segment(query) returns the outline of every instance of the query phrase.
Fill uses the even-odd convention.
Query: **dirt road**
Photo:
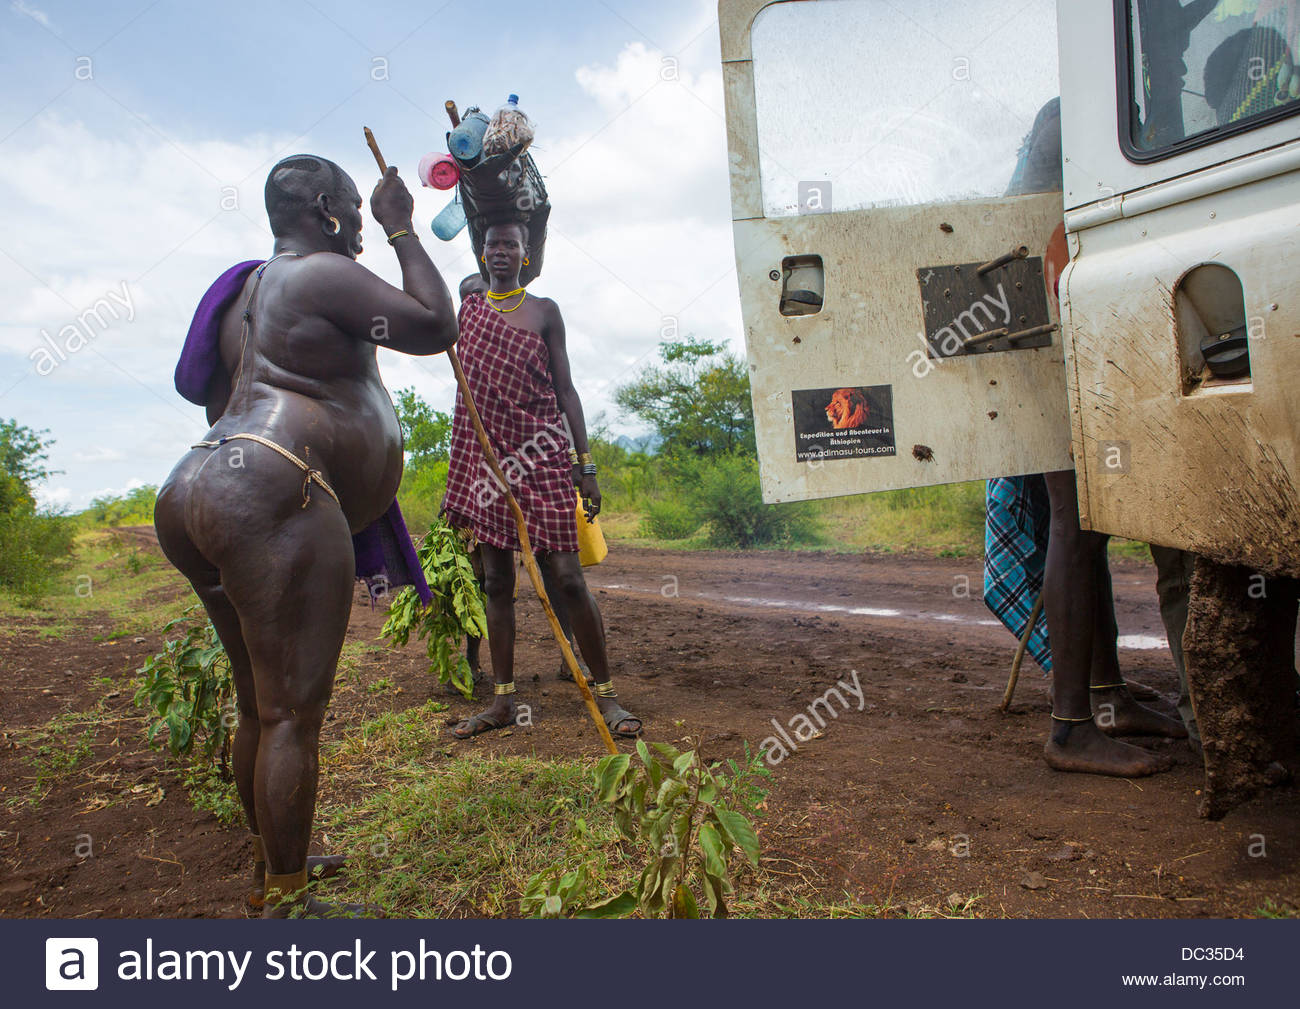
[[[977,896],[976,910],[992,915],[1122,917],[1251,915],[1268,901],[1300,907],[1300,791],[1277,789],[1213,824],[1196,818],[1200,764],[1184,743],[1150,742],[1177,759],[1172,773],[1139,782],[1057,774],[1040,760],[1049,715],[1043,678],[1029,661],[1011,714],[997,712],[1015,642],[979,601],[980,560],[764,552],[698,553],[633,549],[614,544],[609,561],[588,573],[606,620],[614,669],[626,706],[646,720],[650,739],[702,736],[713,755],[730,756],[773,735],[784,742],[760,833],[772,870],[808,879],[827,898],[930,909]],[[161,783],[162,759],[107,722],[93,740],[94,757],[80,786],[52,790],[38,805],[8,803],[0,842],[0,913],[7,915],[238,915],[245,866],[238,833],[191,809],[180,788],[168,787],[155,803],[104,804],[98,796]],[[0,640],[0,666],[7,672],[0,708],[5,727],[31,726],[88,704],[92,676],[115,677],[122,693],[107,703],[109,713],[131,714],[126,677],[161,644],[157,634],[103,645],[90,625],[72,640],[44,641],[30,634]],[[558,657],[537,603],[524,599],[519,607],[518,699],[532,706],[534,727],[449,746],[544,756],[596,753],[595,736],[572,686],[555,682]],[[1156,609],[1152,566],[1126,561],[1113,566],[1124,671],[1172,698],[1177,686]],[[417,646],[372,657],[360,672],[367,682],[387,678],[402,690],[373,696],[362,690],[337,703],[326,736],[386,708],[416,705],[436,693]],[[0,751],[0,778],[10,794],[33,773],[12,742]],[[372,641],[383,620],[357,594],[348,640]],[[814,739],[798,740],[799,716],[815,705],[825,724]],[[94,837],[95,857],[77,855],[80,835]],[[456,698],[451,713],[468,715],[478,707]]]

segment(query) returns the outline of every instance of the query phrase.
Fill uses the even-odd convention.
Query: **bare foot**
[[[1140,704],[1135,700],[1126,685],[1118,687],[1091,691],[1091,702],[1097,728],[1108,735],[1120,736],[1147,735],[1178,739],[1186,738],[1188,734],[1182,722],[1164,715]]]
[[[1156,701],[1161,699],[1161,694],[1153,688],[1135,680],[1130,679],[1126,679],[1126,683],[1132,696],[1136,700],[1144,702],[1149,701]]]
[[[1049,766],[1060,771],[1097,774],[1121,777],[1142,777],[1168,770],[1172,765],[1172,759],[1108,737],[1090,722],[1061,727],[1062,723],[1053,723],[1053,736],[1045,746],[1045,758]]]

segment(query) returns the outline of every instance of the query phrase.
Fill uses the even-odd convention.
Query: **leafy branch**
[[[197,742],[204,757],[217,760],[223,776],[228,776],[231,733],[237,721],[233,707],[233,684],[230,662],[210,621],[195,622],[196,604],[163,627],[164,636],[183,626],[183,635],[165,642],[164,650],[148,658],[140,669],[134,704],[149,708],[157,718],[148,728],[147,736],[152,744],[158,745],[158,736],[166,729],[168,749],[176,756],[191,754]]]
[[[709,916],[724,917],[728,915],[727,900],[735,891],[732,869],[737,852],[757,868],[761,848],[750,818],[734,806],[753,812],[767,793],[758,780],[771,775],[760,756],[751,754],[748,745],[744,764],[729,759],[724,767],[706,764],[697,748],[680,752],[669,744],[637,742],[637,764],[628,753],[602,757],[594,771],[599,798],[612,806],[616,824],[626,840],[639,843],[648,859],[636,883],[613,897],[594,904],[584,903],[592,881],[586,865],[570,869],[557,877],[554,872],[539,873],[530,880],[521,905],[524,913],[547,917],[623,917],[638,909],[644,917],[701,918],[701,894]]]
[[[413,630],[419,638],[426,639],[431,672],[436,673],[439,683],[452,683],[467,700],[473,695],[473,673],[460,647],[466,633],[483,639],[487,634],[484,600],[465,545],[460,535],[443,518],[437,518],[416,550],[433,596],[433,604],[424,608],[413,588],[405,587],[395,596],[381,632],[394,647],[406,645]]]

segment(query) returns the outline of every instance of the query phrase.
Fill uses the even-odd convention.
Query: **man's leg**
[[[1132,695],[1120,670],[1117,650],[1118,628],[1115,618],[1112,585],[1106,548],[1109,537],[1103,537],[1095,559],[1098,600],[1093,641],[1090,687],[1095,725],[1110,736],[1149,735],[1183,739],[1187,732],[1179,722],[1140,704]]]
[[[579,666],[583,673],[591,680],[590,670],[584,664],[574,635],[568,602],[556,579],[553,566],[548,560],[549,554],[539,552],[536,556],[544,587],[562,631],[579,659]],[[558,677],[562,680],[573,680],[564,661],[561,656]]]
[[[1048,624],[1053,666],[1053,723],[1044,754],[1049,765],[1058,770],[1132,777],[1155,773],[1170,767],[1169,759],[1105,736],[1093,722],[1090,686],[1094,648],[1098,635],[1099,609],[1103,600],[1098,554],[1104,555],[1107,537],[1079,528],[1075,478],[1073,470],[1044,474],[1051,501],[1051,525],[1044,586],[1044,606]]]
[[[583,657],[595,681],[597,703],[603,714],[621,711],[609,671],[604,626],[599,610],[586,585],[577,552],[549,552],[545,558],[547,566],[551,567],[558,596],[564,599],[573,620],[573,629]],[[633,735],[642,729],[641,719],[624,711],[625,716],[610,726],[611,731],[623,735]]]
[[[1191,552],[1150,544],[1149,548],[1157,570],[1156,589],[1163,623],[1179,682],[1178,712],[1194,746],[1199,749],[1201,742],[1188,687],[1183,648],[1183,636],[1187,625],[1190,588],[1195,558]]]
[[[468,738],[479,733],[512,725],[515,721],[514,680],[515,613],[514,606],[515,572],[514,552],[480,543],[483,563],[489,650],[493,665],[494,696],[489,707],[482,712],[458,723],[452,733],[458,738]]]

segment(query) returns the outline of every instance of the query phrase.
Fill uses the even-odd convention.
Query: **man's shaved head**
[[[315,203],[318,195],[341,196],[355,188],[347,174],[336,164],[326,159],[308,155],[294,155],[279,162],[269,173],[265,186],[265,202],[272,233],[278,237],[288,232]]]

